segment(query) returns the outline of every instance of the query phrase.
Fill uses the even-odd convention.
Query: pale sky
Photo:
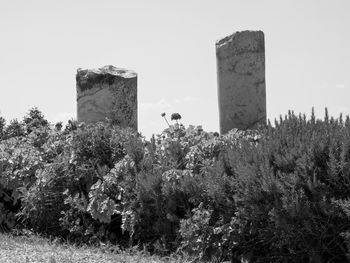
[[[180,113],[184,124],[202,125],[206,131],[219,131],[215,45],[215,41],[240,30],[261,30],[265,32],[267,110],[268,118],[272,120],[290,109],[295,111],[309,114],[313,105],[319,117],[323,115],[324,107],[328,107],[330,114],[336,116],[341,112],[350,115],[350,0],[344,0],[180,0],[101,0],[97,1],[87,0],[0,0],[0,114],[8,120],[15,118],[22,119],[31,107],[37,106],[50,122],[65,121],[76,116],[76,93],[75,76],[77,68],[94,68],[108,65],[135,70],[138,75],[138,130],[148,137],[153,133],[159,134],[167,125],[159,114],[166,112],[169,118],[172,112]]]

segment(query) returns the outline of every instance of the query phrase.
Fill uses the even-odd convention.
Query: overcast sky
[[[184,124],[202,125],[206,131],[219,131],[215,45],[215,41],[240,30],[263,30],[265,34],[267,112],[268,118],[273,119],[291,109],[297,112],[310,113],[312,105],[320,117],[327,106],[331,115],[350,114],[350,0],[294,0],[290,1],[272,0],[124,0],[58,0],[0,0],[0,114],[8,120],[15,118],[22,119],[31,107],[37,106],[51,122],[65,121],[76,116],[76,95],[75,76],[77,68],[93,68],[111,64],[115,66],[135,70],[138,74],[138,129],[146,136],[161,132],[167,125],[160,115],[163,111],[170,115],[174,112],[180,112]]]

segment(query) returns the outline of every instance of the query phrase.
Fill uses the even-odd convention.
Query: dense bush
[[[285,119],[275,123],[275,127],[269,126],[262,130],[258,144],[243,140],[239,146],[226,150],[222,157],[222,164],[230,169],[220,179],[217,178],[218,185],[224,186],[216,191],[214,187],[208,186],[214,194],[225,197],[225,202],[211,198],[215,202],[203,204],[194,210],[191,218],[183,220],[180,231],[186,246],[190,251],[201,252],[205,258],[215,255],[220,258],[228,256],[234,259],[244,259],[255,262],[345,262],[349,237],[349,200],[350,122],[348,117],[344,123],[342,119],[328,119],[327,112],[324,121],[316,120],[313,115],[309,121],[303,116],[297,116],[290,112]],[[208,176],[218,176],[218,172],[228,170],[217,168],[208,173]],[[229,187],[225,188],[225,179]],[[229,190],[226,194],[223,189]]]
[[[12,121],[7,127],[2,120],[0,151],[0,222],[2,229],[26,227],[42,233],[70,239],[79,242],[116,242],[121,245],[141,245],[155,253],[166,254],[176,251],[181,251],[203,260],[224,260],[254,262],[346,262],[350,247],[350,120],[328,118],[327,111],[324,120],[317,120],[313,114],[310,119],[290,112],[285,118],[255,130],[244,131],[234,130],[223,136],[203,131],[201,127],[184,127],[175,119],[176,123],[148,141],[135,132],[107,124],[83,125],[71,120],[63,130],[61,124],[51,127],[37,108],[32,108],[22,122]]]

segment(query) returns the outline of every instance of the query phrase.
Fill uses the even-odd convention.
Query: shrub
[[[326,111],[325,120],[317,120],[313,114],[309,120],[290,111],[285,118],[255,130],[242,131],[234,130],[223,136],[203,131],[201,127],[190,126],[186,128],[180,124],[170,125],[161,135],[153,136],[149,142],[133,131],[102,123],[87,125],[71,121],[63,131],[44,125],[35,126],[29,119],[40,119],[43,115],[37,114],[28,115],[26,124],[13,122],[5,128],[4,137],[0,144],[0,224],[2,229],[11,229],[16,225],[31,228],[38,232],[67,238],[79,243],[116,242],[121,245],[141,245],[153,252],[165,255],[174,251],[185,252],[202,260],[215,261],[230,260],[234,262],[347,262],[350,251],[350,118],[330,119]]]
[[[159,253],[165,253],[176,250],[180,243],[181,237],[178,231],[180,226],[180,221],[190,215],[192,209],[199,205],[200,201],[204,198],[204,188],[201,182],[203,178],[201,170],[206,168],[211,165],[218,156],[218,147],[219,143],[213,133],[206,133],[199,127],[190,126],[187,130],[184,126],[174,124],[167,129],[162,133],[145,145],[143,157],[137,170],[136,176],[130,178],[136,178],[133,189],[133,194],[129,195],[126,202],[130,206],[126,209],[128,217],[125,217],[125,221],[133,233],[132,237],[134,241],[146,244],[149,250]]]
[[[211,204],[204,203],[203,208],[193,211],[192,218],[182,221],[182,228],[183,246],[190,252],[197,248],[204,255],[218,255],[225,258],[229,257],[233,260],[247,260],[254,262],[346,262],[346,257],[350,223],[348,218],[349,178],[349,147],[350,123],[348,117],[344,124],[341,118],[339,120],[329,119],[327,115],[323,121],[312,118],[308,120],[303,116],[295,116],[291,111],[285,119],[275,123],[275,127],[270,126],[261,131],[258,144],[243,140],[237,147],[226,147],[216,169],[212,170],[213,174],[227,174],[220,179],[217,175],[218,184],[224,186],[224,180],[228,181],[231,191],[222,195],[227,201],[223,202],[219,199]],[[215,185],[208,184],[211,194],[209,200],[223,192],[222,188],[217,192]],[[222,208],[215,213],[215,207],[222,204]],[[197,215],[205,213],[210,219]],[[199,230],[194,224],[203,225]]]
[[[116,235],[110,229],[115,229],[115,223],[120,229],[121,221],[113,217],[119,213],[116,207],[120,200],[114,191],[119,188],[111,170],[116,162],[121,160],[126,154],[124,145],[132,134],[129,130],[124,130],[101,123],[95,125],[82,126],[69,132],[52,132],[49,139],[42,147],[45,153],[44,158],[47,163],[37,176],[36,184],[23,194],[23,207],[21,215],[26,218],[28,223],[38,231],[59,235],[81,242],[114,239],[110,236]]]
[[[23,123],[20,122],[16,119],[12,120],[11,120],[9,125],[7,126],[6,127],[4,132],[3,139],[8,139],[8,138],[25,136],[25,129]]]
[[[24,138],[17,137],[2,141],[0,151],[0,199],[2,214],[0,225],[4,228],[12,228],[15,224],[15,213],[18,212],[21,207],[21,202],[20,197],[22,188],[29,187],[35,183],[36,179],[36,173],[42,166],[41,153]]]
[[[26,132],[29,134],[30,133],[35,129],[43,127],[47,127],[49,124],[47,120],[46,120],[41,112],[37,107],[34,107],[29,110],[28,114],[24,117],[23,122],[26,128]]]

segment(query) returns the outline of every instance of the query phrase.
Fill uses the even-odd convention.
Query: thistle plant
[[[181,115],[178,113],[173,113],[171,116],[171,120],[175,120],[178,125],[178,120],[182,119],[181,118]]]

